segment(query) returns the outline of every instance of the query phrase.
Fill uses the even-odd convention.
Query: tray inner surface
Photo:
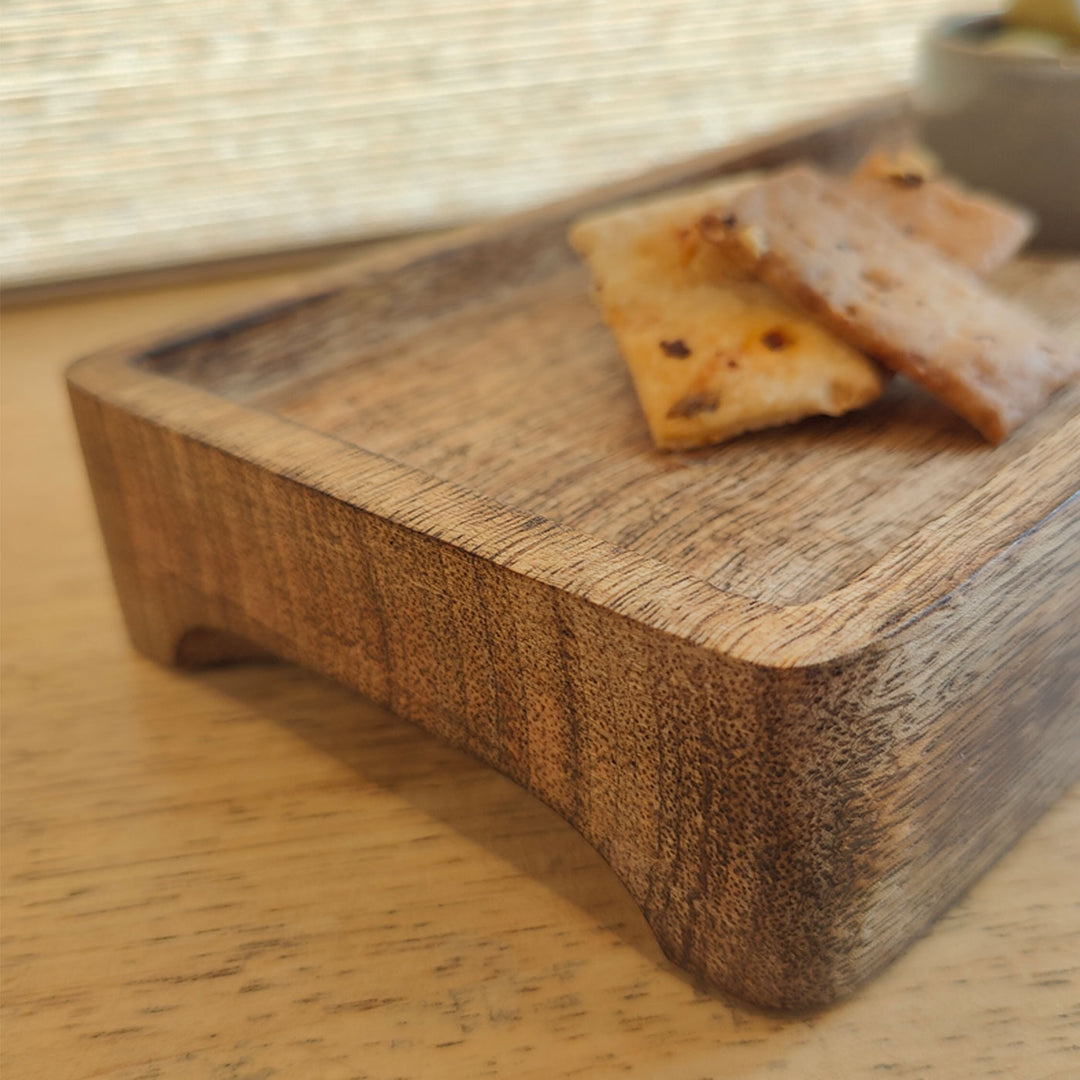
[[[676,455],[653,451],[623,362],[589,298],[587,275],[564,244],[562,222],[517,237],[458,251],[270,311],[144,355],[141,365],[354,444],[527,513],[551,519],[649,557],[740,596],[782,606],[812,602],[842,587],[944,510],[1023,454],[1080,407],[1080,389],[1058,394],[1047,410],[997,449],[901,378],[874,407],[838,420],[823,418],[748,436],[712,449]],[[1004,268],[994,283],[1027,302],[1080,343],[1080,261],[1029,257]]]

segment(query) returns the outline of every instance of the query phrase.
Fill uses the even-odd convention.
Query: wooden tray
[[[836,999],[894,956],[1011,843],[1080,771],[1080,392],[1073,387],[999,449],[899,380],[880,404],[842,420],[818,419],[690,455],[653,452],[624,367],[588,296],[586,274],[563,239],[569,218],[622,197],[801,157],[843,167],[903,125],[902,103],[893,101],[343,272],[304,294],[217,325],[81,361],[69,373],[74,409],[123,610],[136,647],[166,663],[195,664],[270,651],[338,678],[510,775],[572,822],[624,880],[671,959],[705,982],[764,1005],[796,1009]],[[1078,334],[1080,263],[1023,259],[999,281]]]

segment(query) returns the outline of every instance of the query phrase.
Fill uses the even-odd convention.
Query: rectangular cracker
[[[843,181],[826,176],[808,166],[794,166],[735,196],[726,217],[706,217],[701,226],[704,237],[852,344],[913,379],[971,423],[991,442],[997,443],[1042,407],[1049,395],[1078,373],[1080,358],[1027,310],[991,292],[975,275],[922,241],[909,237],[853,196]]]
[[[1019,251],[1034,230],[1034,218],[1029,212],[990,195],[968,191],[952,181],[938,177],[932,159],[910,149],[893,155],[880,151],[870,154],[859,166],[850,180],[851,189],[872,209],[882,214],[905,234],[931,243],[950,258],[983,275],[991,273]]]
[[[877,365],[829,333],[765,285],[750,278],[700,238],[696,225],[702,215],[757,179],[745,176],[717,182],[703,189],[617,209],[575,224],[570,241],[590,266],[597,301],[626,361],[655,445],[662,449],[687,449],[716,443],[747,431],[795,421],[814,414],[837,415],[877,399],[886,377]]]

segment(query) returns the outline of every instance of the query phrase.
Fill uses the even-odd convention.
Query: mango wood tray
[[[817,419],[688,455],[653,452],[625,368],[588,295],[587,276],[563,239],[572,216],[623,197],[804,157],[841,168],[904,125],[903,105],[895,100],[343,271],[304,293],[210,327],[87,359],[70,371],[72,400],[123,611],[136,647],[165,663],[196,664],[268,651],[334,676],[513,777],[575,825],[623,879],[671,959],[707,984],[769,1007],[801,1008],[834,1000],[896,955],[1045,809],[1080,770],[1080,389],[1073,388],[997,450],[900,379],[878,405],[842,420]],[[998,278],[1073,334],[1080,333],[1080,262],[1024,258]]]

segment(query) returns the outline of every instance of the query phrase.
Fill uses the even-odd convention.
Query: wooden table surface
[[[91,349],[254,299],[278,283],[265,276],[14,308],[3,315],[3,1008],[2,1075],[7,1080],[206,1078],[213,1080],[627,1076],[638,1078],[1069,1077],[1080,1075],[1080,789],[1074,789],[919,943],[850,1002],[815,1016],[771,1017],[701,992],[661,956],[638,911],[604,863],[567,825],[515,785],[350,692],[288,665],[258,665],[191,674],[163,669],[129,651],[112,593],[60,375],[67,361]]]

